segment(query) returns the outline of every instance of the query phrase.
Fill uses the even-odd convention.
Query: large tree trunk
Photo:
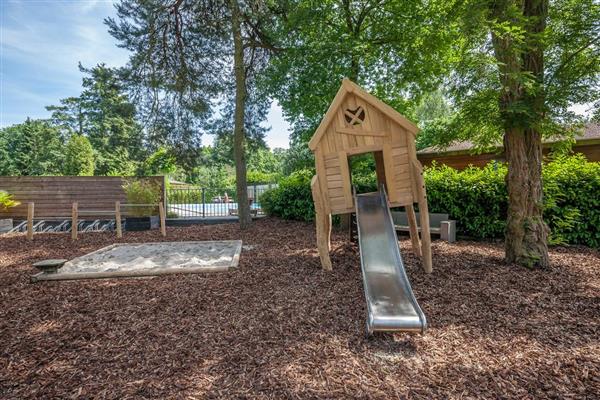
[[[508,165],[508,173],[506,179],[508,194],[508,211],[505,244],[505,256],[507,262],[532,267],[547,267],[549,264],[547,242],[548,228],[543,220],[541,168],[542,156],[541,138],[540,133],[532,129],[523,130],[519,129],[513,129],[505,133],[504,142],[505,152]]]
[[[539,126],[545,116],[545,99],[543,83],[544,57],[544,45],[540,33],[544,32],[547,16],[548,0],[511,0],[495,2],[494,17],[501,21],[515,22],[509,10],[512,4],[517,4],[523,10],[524,24],[527,39],[522,44],[508,34],[492,32],[492,40],[498,65],[502,89],[499,101],[501,116],[505,127],[504,148],[508,166],[508,173],[506,179],[508,194],[508,209],[505,246],[505,261],[531,267],[547,267],[549,263],[547,243],[548,228],[543,219],[543,195],[541,175],[542,161],[542,140]],[[528,79],[532,79],[527,86],[522,83]]]
[[[234,159],[236,166],[236,191],[238,202],[238,213],[241,230],[250,226],[251,222],[250,208],[248,200],[246,163],[245,148],[245,139],[244,121],[245,111],[246,89],[243,45],[241,29],[241,20],[238,0],[231,0],[232,25],[232,29],[234,45],[234,66],[236,86],[234,122]]]

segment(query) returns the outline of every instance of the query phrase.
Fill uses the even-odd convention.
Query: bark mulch
[[[178,275],[132,279],[29,283],[33,262],[48,258],[72,258],[118,241],[113,234],[85,233],[75,243],[65,234],[39,234],[31,244],[20,235],[0,238],[0,398],[54,398],[274,398],[597,398],[600,392],[600,252],[583,248],[552,248],[552,268],[547,271],[533,271],[503,263],[501,244],[462,242],[451,244],[434,241],[434,273],[426,276],[410,252],[408,239],[401,240],[403,255],[415,294],[429,321],[430,328],[424,335],[384,334],[368,341],[364,336],[365,312],[358,251],[342,234],[333,234],[333,273],[320,270],[312,225],[264,218],[242,233],[235,224],[168,229],[167,241],[240,239],[254,248],[243,250],[238,271],[200,275]],[[123,242],[161,241],[158,232],[126,233]]]

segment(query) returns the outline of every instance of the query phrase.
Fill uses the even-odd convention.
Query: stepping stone
[[[34,263],[33,266],[45,273],[56,273],[58,269],[62,267],[68,260],[64,259],[47,259],[49,260],[44,260]]]

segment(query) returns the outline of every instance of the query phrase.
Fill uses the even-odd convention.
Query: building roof
[[[461,153],[465,153],[475,149],[476,147],[471,141],[456,141],[445,147],[433,146],[417,151],[417,153],[421,155],[434,154]],[[580,145],[590,141],[600,141],[600,124],[596,123],[589,123],[584,128],[582,133],[575,135],[576,143]],[[543,142],[547,144],[560,142],[561,138],[552,138]],[[499,149],[502,147],[500,143],[495,148]]]

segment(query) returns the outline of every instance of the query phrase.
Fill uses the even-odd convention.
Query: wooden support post
[[[330,244],[331,216],[324,210],[320,187],[317,176],[312,178],[311,187],[315,209],[315,217],[317,245],[321,262],[323,269],[328,270],[332,269],[331,261],[329,256]]]
[[[71,236],[72,240],[76,240],[78,236],[78,204],[79,203],[75,202],[72,205],[72,219]]]
[[[326,214],[325,225],[324,225],[328,252],[331,251],[331,241],[332,221],[332,215],[330,214]]]
[[[425,185],[422,169],[419,164],[417,166],[418,160],[415,164],[417,188],[418,202],[420,219],[421,235],[421,242],[422,264],[426,273],[432,273],[432,264],[431,241],[429,222],[429,217],[428,208]]]
[[[418,228],[415,211],[414,210],[414,206],[411,204],[405,206],[406,213],[409,226],[409,230],[412,246],[412,250],[414,254],[420,257],[422,256],[420,239],[419,238]]]
[[[166,228],[165,211],[164,207],[163,202],[160,202],[159,205],[160,226],[162,236],[165,237],[166,235]]]
[[[115,220],[117,235],[118,238],[122,238],[122,229],[121,216],[120,201],[116,201],[115,204]]]
[[[34,202],[30,202],[28,203],[27,222],[27,239],[31,241],[33,240],[33,228],[34,210],[34,206],[35,208]]]

